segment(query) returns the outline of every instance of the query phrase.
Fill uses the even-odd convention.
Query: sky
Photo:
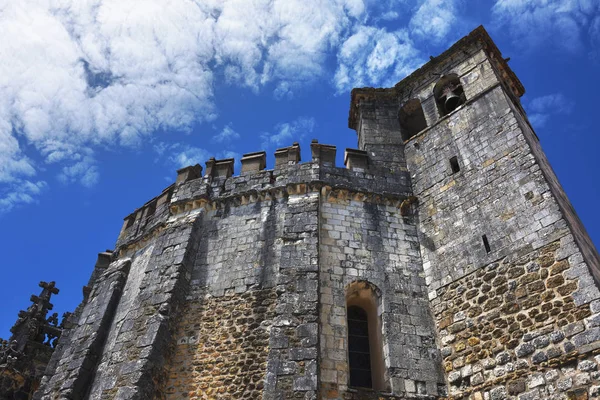
[[[178,168],[215,158],[236,158],[236,172],[242,153],[267,150],[267,168],[272,168],[274,149],[300,142],[303,160],[310,160],[310,140],[338,146],[338,165],[343,166],[343,149],[357,147],[356,133],[346,127],[352,87],[389,87],[483,23],[527,90],[522,101],[556,174],[597,247],[600,243],[600,219],[597,211],[600,200],[600,133],[596,121],[600,92],[600,0],[155,0],[142,2],[129,0],[0,0],[0,232],[1,270],[4,290],[0,291],[0,336],[6,338],[19,310],[28,308],[30,294],[39,294],[38,282],[55,280],[61,294],[53,297],[54,312],[72,311],[82,299],[82,288],[87,282],[99,252],[113,248],[125,217],[173,182]]]

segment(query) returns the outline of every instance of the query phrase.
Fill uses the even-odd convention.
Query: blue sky
[[[156,0],[141,3],[128,0],[30,0],[26,2],[0,2],[0,142],[0,213],[3,289],[0,293],[0,337],[6,338],[19,310],[27,308],[30,294],[39,292],[39,280],[55,280],[62,292],[54,298],[55,312],[72,311],[80,301],[98,252],[113,248],[124,217],[172,183],[177,168],[206,161],[210,156],[240,158],[243,153],[267,150],[268,168],[272,166],[274,149],[300,141],[303,159],[308,161],[310,140],[337,145],[339,166],[346,147],[356,147],[356,133],[346,127],[351,87],[390,86],[479,25],[484,25],[528,91],[522,100],[553,167],[594,242],[600,245],[600,221],[597,210],[600,199],[600,134],[596,120],[600,93],[600,3],[596,0],[499,0],[491,1],[441,0],[272,0],[268,1],[218,0]]]

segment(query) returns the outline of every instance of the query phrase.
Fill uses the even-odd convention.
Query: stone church
[[[525,89],[482,26],[391,88],[364,88],[352,90],[348,124],[358,135],[358,149],[345,149],[343,166],[335,166],[337,147],[312,140],[311,159],[301,163],[299,143],[276,150],[274,168],[267,171],[265,151],[243,155],[240,174],[233,174],[234,159],[215,159],[179,170],[174,184],[126,217],[114,250],[100,253],[80,306],[59,325],[57,315],[47,316],[55,283],[42,283],[42,294],[32,297],[33,305],[21,314],[0,354],[0,397],[4,399],[266,399],[463,399],[482,400],[585,399],[600,398],[600,257],[555,176],[519,100]]]

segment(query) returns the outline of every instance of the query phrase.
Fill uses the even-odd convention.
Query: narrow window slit
[[[453,174],[457,173],[460,171],[460,167],[458,161],[457,156],[454,156],[449,159],[450,163]]]
[[[482,237],[483,243],[487,253],[490,253],[491,251],[490,245],[488,239],[486,235],[483,235]]]
[[[350,370],[350,386],[372,388],[371,373],[370,348],[368,326],[368,321],[366,311],[357,306],[351,306],[347,308],[348,316],[348,347]]]

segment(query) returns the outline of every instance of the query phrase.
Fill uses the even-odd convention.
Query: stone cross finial
[[[26,311],[20,311],[18,320],[11,329],[12,335],[10,341],[16,343],[16,349],[21,352],[25,350],[27,343],[30,341],[41,343],[47,342],[60,336],[60,329],[56,326],[58,322],[57,316],[52,315],[48,320],[47,315],[48,311],[53,309],[50,299],[53,294],[58,294],[59,290],[55,285],[54,281],[49,282],[41,281],[38,286],[43,289],[40,294],[31,296],[29,300],[33,303],[28,307]]]

